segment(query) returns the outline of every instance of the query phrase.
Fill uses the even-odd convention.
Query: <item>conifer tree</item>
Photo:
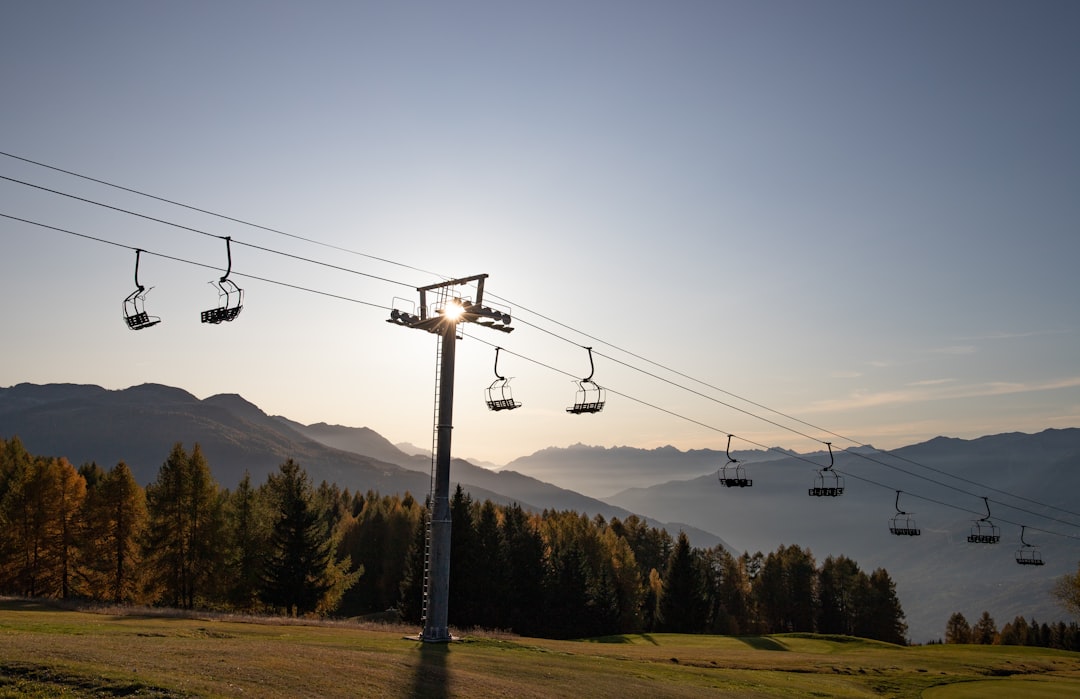
[[[273,520],[264,572],[263,601],[294,616],[316,611],[325,596],[333,587],[333,558],[332,541],[321,512],[313,504],[313,490],[306,474],[295,461],[289,459],[279,467],[279,473],[270,475],[267,483]]]
[[[981,616],[972,629],[971,638],[973,643],[985,645],[993,644],[997,633],[996,624],[988,611],[984,611]]]
[[[661,630],[683,633],[695,633],[703,630],[705,619],[704,595],[705,593],[704,580],[698,558],[685,532],[680,532],[663,577],[663,596],[660,603],[662,621]]]
[[[84,508],[85,525],[82,552],[88,586],[88,594],[94,598],[119,603],[140,600],[139,577],[141,558],[140,540],[147,524],[147,515],[144,491],[135,481],[128,466],[121,460],[111,471],[100,475],[92,471],[95,485],[89,488]]]
[[[499,564],[504,570],[504,601],[505,625],[521,634],[530,635],[539,633],[543,619],[542,603],[544,592],[544,551],[543,540],[530,518],[518,504],[514,503],[505,509],[500,529],[501,549]]]
[[[971,643],[971,628],[963,613],[956,612],[951,615],[946,624],[945,639],[945,643],[950,644],[966,644]]]
[[[249,472],[245,472],[236,490],[227,495],[225,506],[225,533],[226,549],[224,553],[224,594],[231,604],[242,610],[251,610],[257,607],[262,580],[262,568],[265,551],[269,537],[269,514],[264,493],[252,486]]]
[[[218,489],[199,445],[188,455],[181,443],[176,443],[160,469],[156,480],[147,486],[146,494],[149,522],[144,552],[152,573],[148,580],[153,593],[162,595],[165,601],[174,606],[193,608],[197,600],[207,594],[218,555],[218,544],[221,527],[221,515]]]
[[[904,613],[895,589],[895,585],[885,568],[878,568],[871,574],[863,587],[864,593],[860,608],[859,620],[855,633],[860,636],[902,645],[906,643],[907,626]]]

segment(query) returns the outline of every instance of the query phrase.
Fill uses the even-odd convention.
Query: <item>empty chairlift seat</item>
[[[569,414],[588,414],[601,412],[606,402],[606,390],[591,380],[595,370],[592,355],[592,347],[585,347],[588,352],[591,370],[589,376],[575,382],[578,386],[575,396],[574,404],[566,409]]]
[[[493,411],[511,410],[521,407],[521,403],[514,400],[509,384],[511,380],[498,374],[498,357],[502,347],[496,347],[496,352],[494,369],[495,379],[486,390],[486,406]]]
[[[228,266],[224,275],[217,282],[211,281],[210,283],[218,288],[219,303],[218,307],[202,311],[200,317],[201,323],[216,324],[223,322],[230,322],[238,316],[243,306],[243,290],[228,278],[231,271],[231,237],[224,237],[227,245]]]
[[[829,449],[830,462],[829,466],[819,469],[813,485],[809,489],[808,494],[812,497],[836,497],[842,495],[844,491],[844,480],[842,476],[833,469],[834,463],[834,459],[830,441],[825,443]]]
[[[141,250],[136,249],[135,283],[136,289],[123,300],[123,314],[128,329],[139,330],[151,327],[161,322],[160,318],[156,316],[150,316],[145,310],[146,297],[150,290],[141,285],[138,278],[139,263]]]

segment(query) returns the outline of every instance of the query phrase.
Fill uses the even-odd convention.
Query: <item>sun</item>
[[[460,300],[461,299],[452,299],[445,304],[442,309],[442,313],[445,319],[455,321],[459,319],[463,314],[465,310]]]

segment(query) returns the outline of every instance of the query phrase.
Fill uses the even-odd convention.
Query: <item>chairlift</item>
[[[1026,526],[1022,525],[1021,538],[1021,546],[1016,553],[1016,563],[1023,565],[1031,565],[1038,566],[1045,565],[1038,546],[1026,542],[1024,535]]]
[[[495,352],[495,356],[494,371],[496,378],[486,390],[487,399],[486,402],[488,408],[493,411],[510,410],[521,407],[521,403],[514,400],[511,391],[509,384],[510,379],[501,376],[498,372],[498,358],[501,347],[496,347]]]
[[[823,468],[818,470],[818,475],[815,479],[814,484],[809,490],[809,495],[815,497],[834,497],[842,495],[844,491],[844,479],[834,469],[834,457],[831,448],[831,442],[825,442],[829,450],[830,462],[829,466]]]
[[[967,540],[970,543],[998,544],[1000,540],[1000,530],[990,519],[990,509],[988,503],[988,498],[984,496],[983,499],[987,512],[986,516],[977,520],[973,520],[973,525]]]
[[[133,330],[139,330],[153,326],[161,322],[160,318],[156,316],[149,316],[145,309],[145,299],[151,289],[147,289],[139,283],[138,272],[141,249],[136,249],[135,281],[136,289],[123,300],[123,311],[125,320],[128,327]]]
[[[747,478],[744,469],[738,460],[731,456],[730,451],[730,446],[732,437],[729,433],[726,454],[728,459],[727,463],[723,465],[719,477],[720,484],[726,487],[748,487],[752,486],[752,480]]]
[[[595,370],[595,366],[593,362],[591,347],[586,347],[589,357],[591,371],[588,377],[574,382],[578,385],[574,404],[565,410],[570,414],[585,414],[602,412],[606,399],[606,391],[601,387],[591,380]]]
[[[243,290],[228,278],[231,271],[231,237],[224,238],[227,245],[228,265],[226,272],[218,281],[208,282],[219,289],[219,306],[215,308],[201,312],[201,322],[215,324],[232,321],[237,317],[243,306]]]
[[[900,495],[902,491],[897,490],[895,504],[896,514],[890,521],[889,529],[891,534],[899,536],[917,536],[921,535],[921,531],[916,525],[911,516],[913,514],[900,510],[898,503]]]

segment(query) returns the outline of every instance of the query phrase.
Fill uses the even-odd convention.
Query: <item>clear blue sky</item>
[[[1073,2],[311,2],[9,2],[0,3],[0,150],[396,263],[390,264],[179,209],[1,156],[0,174],[245,242],[382,277],[384,282],[234,245],[234,270],[364,301],[356,304],[247,279],[247,306],[234,324],[203,326],[197,312],[215,305],[214,271],[150,256],[139,271],[160,326],[133,333],[121,321],[120,302],[133,288],[133,252],[0,217],[0,296],[6,328],[0,383],[90,382],[114,389],[150,381],[179,386],[199,396],[238,392],[268,412],[299,420],[371,427],[394,441],[430,444],[435,337],[383,323],[390,302],[440,278],[489,273],[488,291],[505,299],[520,322],[511,336],[475,328],[459,347],[454,453],[500,463],[550,445],[724,447],[726,433],[806,452],[820,444],[625,366],[621,361],[785,425],[788,421],[628,355],[623,350],[832,431],[887,449],[942,434],[959,437],[1080,425],[1080,41],[1080,5]],[[224,265],[221,241],[0,180],[0,212],[207,265]],[[596,381],[614,391],[601,415],[570,416],[574,376],[589,371],[583,345],[597,347]],[[524,408],[489,414],[482,402],[495,354],[489,342],[509,349],[500,364]],[[847,444],[796,422],[799,432]]]

